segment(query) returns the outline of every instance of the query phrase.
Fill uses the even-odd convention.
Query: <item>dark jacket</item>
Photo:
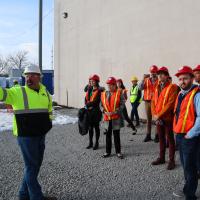
[[[101,91],[98,87],[98,93],[96,97],[93,101],[87,101],[85,97],[85,106],[88,112],[89,117],[89,121],[90,125],[94,125],[98,124],[101,120],[102,118],[102,114],[100,108],[101,95]],[[92,88],[89,88],[89,90],[87,92],[91,93],[92,92]]]

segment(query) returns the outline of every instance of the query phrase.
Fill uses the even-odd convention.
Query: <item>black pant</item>
[[[138,108],[139,104],[140,103],[136,102],[131,104],[132,105],[131,118],[131,119],[133,122],[135,117],[136,119],[136,123],[139,123],[139,119]]]
[[[124,118],[133,130],[135,130],[135,127],[131,119],[129,118],[126,106],[124,106],[123,112],[123,116]]]
[[[197,198],[195,195],[197,188],[198,184],[197,167],[198,152],[199,144],[199,137],[195,137],[191,139],[185,139],[184,136],[185,135],[179,134],[176,136],[176,140],[179,148],[181,163],[183,167],[185,180],[185,187],[184,185],[183,191],[186,197],[186,200],[196,200]]]
[[[89,144],[92,145],[93,145],[93,140],[94,130],[95,128],[96,138],[96,144],[98,144],[100,135],[100,131],[99,124],[94,124],[96,125],[91,125],[89,128]]]
[[[120,153],[121,153],[121,149],[120,134],[120,130],[113,130],[112,127],[112,121],[110,121],[109,124],[108,130],[106,134],[106,153],[110,154],[111,153],[112,145],[112,133],[113,131],[114,141],[115,149],[117,154]]]

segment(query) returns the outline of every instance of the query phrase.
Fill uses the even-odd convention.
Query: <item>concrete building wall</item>
[[[200,14],[200,1],[198,0],[135,0],[55,0],[55,99],[59,104],[77,107],[83,106],[83,101],[84,95],[83,88],[87,83],[89,75],[95,73],[99,74],[101,78],[101,85],[105,85],[105,81],[108,76],[115,76],[123,79],[127,87],[131,87],[130,80],[131,76],[136,75],[141,80],[144,73],[148,72],[149,67],[153,64],[160,66],[168,66],[172,75],[183,65],[189,65],[194,66],[200,62],[200,28],[199,24]],[[64,20],[62,12],[68,12],[68,18]],[[143,104],[139,109],[143,111]],[[143,112],[141,112],[143,118]]]

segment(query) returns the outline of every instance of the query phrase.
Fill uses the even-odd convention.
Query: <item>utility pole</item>
[[[43,18],[43,0],[39,0],[39,42],[38,46],[39,54],[38,56],[39,60],[39,66],[42,74],[42,32],[43,26],[42,28]]]

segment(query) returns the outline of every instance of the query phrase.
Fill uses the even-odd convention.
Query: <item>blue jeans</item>
[[[136,119],[136,123],[139,123],[139,118],[138,109],[139,103],[137,102],[133,103],[131,103],[132,107],[131,114],[131,120],[134,121],[134,117]]]
[[[181,163],[183,167],[185,180],[185,185],[183,189],[183,191],[186,197],[186,200],[196,200],[197,198],[195,195],[197,188],[198,184],[197,167],[198,151],[199,141],[199,137],[195,137],[191,139],[185,139],[184,136],[185,135],[179,134],[176,136],[176,140],[179,148],[180,156]]]
[[[45,147],[45,136],[41,136],[37,137],[19,137],[17,138],[18,144],[21,150],[23,158],[25,164],[24,175],[23,179],[19,193],[19,198],[22,199],[27,198],[31,200],[43,200],[43,196],[42,192],[41,187],[37,179],[38,177],[39,171],[42,164]]]

